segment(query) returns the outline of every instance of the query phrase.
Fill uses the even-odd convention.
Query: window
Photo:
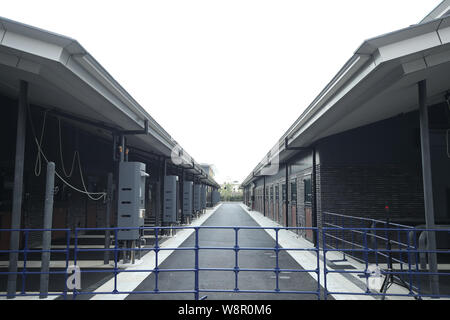
[[[295,180],[291,182],[291,189],[290,187],[291,195],[291,201],[293,202],[297,202],[297,181],[295,178]]]
[[[286,186],[284,183],[282,186],[282,201],[285,202],[286,200]]]
[[[276,197],[277,202],[279,199],[279,187],[278,185],[275,187]]]
[[[308,178],[304,179],[304,203],[307,204],[311,204],[312,202],[312,187],[311,178]]]

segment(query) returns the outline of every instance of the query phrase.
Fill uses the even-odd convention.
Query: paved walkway
[[[201,226],[252,226],[259,227],[255,220],[238,204],[225,203],[221,206]],[[272,290],[276,288],[275,272],[258,272],[244,271],[239,273],[239,290]],[[317,299],[316,295],[310,294],[243,293],[201,293],[201,297],[206,295],[208,300],[219,299],[246,299],[259,300],[292,299]],[[235,283],[235,273],[228,271],[201,271],[199,277],[200,289],[214,289],[233,290]],[[305,272],[280,273],[279,285],[281,290],[316,291],[318,287],[317,281],[309,274]],[[163,272],[158,275],[159,290],[192,290],[194,286],[194,272]],[[233,268],[235,263],[235,251],[217,250],[200,250],[199,257],[199,264],[201,268]],[[276,262],[274,250],[262,251],[240,251],[239,256],[239,268],[274,268]],[[232,247],[235,243],[235,235],[233,230],[204,229],[199,231],[199,245],[213,247]],[[276,245],[272,237],[266,232],[262,230],[240,230],[239,235],[239,246],[246,247],[272,248]],[[163,269],[181,269],[194,267],[194,251],[190,250],[174,251],[159,267]],[[195,299],[193,294],[176,293],[178,294],[131,294],[125,299]],[[288,253],[282,251],[279,255],[279,267],[285,269],[291,269],[304,270]],[[153,290],[155,286],[155,274],[151,273],[134,291],[134,292]],[[179,247],[193,247],[195,242],[195,235],[191,234]]]

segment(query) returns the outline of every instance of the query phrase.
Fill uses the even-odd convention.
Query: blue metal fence
[[[24,249],[16,251],[23,254],[24,268],[19,272],[0,271],[0,276],[12,274],[22,275],[33,274],[39,274],[43,272],[27,270],[26,265],[28,254],[32,251],[33,253],[46,252],[66,254],[66,268],[69,268],[69,257],[73,257],[73,265],[77,266],[79,262],[78,257],[80,253],[113,252],[113,267],[101,270],[85,268],[80,268],[81,274],[96,273],[110,274],[114,282],[114,289],[108,292],[72,289],[71,293],[73,299],[81,295],[128,294],[168,294],[191,293],[196,300],[202,299],[201,294],[206,293],[265,293],[288,294],[311,294],[320,299],[321,290],[320,281],[317,282],[316,290],[283,290],[280,286],[280,274],[284,272],[297,273],[306,273],[315,272],[320,279],[320,251],[319,247],[297,248],[284,248],[279,245],[279,230],[293,230],[305,228],[274,228],[252,227],[226,227],[202,226],[200,227],[150,227],[138,228],[142,233],[146,231],[153,231],[155,236],[155,244],[148,248],[128,248],[119,246],[117,238],[118,228],[77,228],[72,232],[68,229],[30,229],[0,230],[0,232],[18,231],[27,234],[32,231],[67,231],[67,249],[36,250],[28,248],[25,241]],[[155,287],[151,290],[145,290],[124,291],[118,289],[118,274],[127,272],[152,273],[155,277]],[[317,263],[313,270],[281,268],[279,262],[279,254],[284,251],[298,251],[311,252],[315,254]],[[239,272],[273,272],[275,276],[275,287],[271,290],[253,290],[239,287]],[[192,290],[160,290],[159,285],[159,275],[164,272],[193,272],[195,281]],[[194,252],[195,264],[193,268],[163,269],[159,267],[159,255],[162,251],[190,251]],[[273,251],[275,255],[275,264],[273,268],[241,268],[239,262],[239,253],[245,251]],[[270,230],[275,231],[275,247],[247,247],[239,245],[239,234],[244,230]],[[202,267],[199,263],[199,251],[220,250],[234,252],[234,267],[230,268],[216,267],[212,268]],[[200,288],[200,271],[217,271],[234,273],[234,289],[230,290],[219,288]],[[155,255],[155,267],[150,269],[123,269],[119,267],[121,253],[131,251],[138,253],[147,253],[153,251]],[[93,231],[98,232],[110,231],[114,235],[114,245],[109,248],[82,248],[78,246],[79,234]],[[194,246],[188,247],[160,247],[161,233],[169,230],[193,230],[194,238]],[[234,246],[205,246],[200,244],[199,230],[232,230],[234,234]],[[40,293],[26,293],[25,288],[25,277],[23,277],[23,290],[16,296],[38,296]],[[62,293],[50,293],[49,296],[58,295],[65,299],[69,296],[66,284]],[[48,274],[65,274],[65,281],[67,281],[67,272],[53,270]],[[73,248],[70,247],[72,233],[73,237]],[[316,228],[307,228],[314,230],[315,234],[319,234]],[[11,250],[3,250],[0,252],[11,253]],[[6,292],[0,296],[7,296]]]
[[[390,296],[409,296],[419,299],[424,297],[439,298],[450,298],[450,275],[448,271],[450,262],[450,229],[436,226],[435,230],[416,227],[369,218],[352,216],[325,212],[322,217],[322,227],[323,251],[325,258],[327,252],[334,252],[342,255],[342,261],[346,261],[350,258],[360,263],[360,270],[329,270],[325,263],[324,268],[325,275],[330,273],[359,275],[367,280],[370,276],[369,267],[378,267],[384,278],[383,288],[377,292],[367,289],[362,293],[351,293],[355,295],[368,295],[385,297]],[[440,249],[433,251],[428,250],[423,244],[422,237],[434,232],[443,245]],[[428,256],[434,252],[439,256],[441,270],[436,273],[431,272],[426,268]],[[393,284],[405,288],[409,293],[389,293],[388,289]],[[433,280],[442,284],[441,289],[437,292],[432,292],[430,284]],[[344,292],[326,292],[330,294],[347,294]]]
[[[420,255],[432,253],[424,248],[419,248],[417,240],[421,232],[431,232],[440,233],[450,236],[450,229],[422,229],[393,226],[388,228],[346,227],[337,223],[332,226],[326,225],[322,228],[246,227],[219,227],[211,226],[189,227],[148,227],[140,228],[142,233],[149,231],[154,232],[154,242],[151,246],[131,248],[121,247],[117,238],[118,228],[78,228],[72,231],[68,229],[1,229],[0,232],[20,232],[22,236],[21,250],[0,250],[0,255],[18,254],[23,267],[15,272],[0,270],[2,280],[11,275],[20,276],[20,288],[15,296],[37,296],[42,295],[26,288],[27,277],[44,273],[29,268],[27,264],[30,260],[30,256],[46,252],[63,255],[65,259],[62,264],[65,268],[51,268],[46,274],[63,276],[58,290],[50,290],[49,296],[57,296],[65,299],[88,295],[143,294],[192,294],[194,299],[199,300],[207,293],[253,293],[313,295],[318,299],[337,298],[343,295],[381,297],[407,297],[419,299],[424,297],[441,298],[450,298],[448,281],[450,274],[447,270],[441,270],[436,274],[420,266]],[[89,268],[80,268],[81,274],[100,273],[107,275],[115,282],[111,291],[94,291],[97,288],[67,289],[67,281],[69,275],[66,270],[72,264],[76,266],[80,264],[79,255],[106,251],[112,253],[112,266],[101,269]],[[66,232],[63,249],[53,248],[49,250],[31,248],[27,245],[30,232],[44,232],[47,231]],[[120,291],[118,274],[132,272],[154,274],[154,288],[148,290]],[[258,290],[240,287],[239,276],[240,272],[273,272],[275,276],[275,285],[273,289]],[[160,274],[166,272],[191,272],[195,275],[192,290],[161,290],[160,281]],[[282,230],[312,230],[316,238],[316,245],[307,245],[303,247],[287,248],[280,245],[279,235]],[[160,254],[164,251],[184,251],[193,252],[195,266],[175,269],[160,268]],[[316,289],[300,288],[293,290],[285,290],[280,287],[280,276],[282,272],[313,274],[317,281]],[[250,230],[265,230],[274,232],[275,245],[268,247],[249,247],[240,245],[240,234]],[[220,272],[229,272],[234,274],[234,289],[200,287],[201,271]],[[210,250],[234,252],[234,267],[205,267],[200,264],[199,253]],[[241,267],[239,252],[259,252],[270,251],[275,254],[274,268]],[[280,253],[287,251],[313,255],[316,264],[310,269],[294,268],[287,269],[280,266]],[[154,252],[154,268],[123,269],[119,266],[121,254],[132,251],[141,255]],[[234,246],[203,246],[199,230],[229,230],[234,233]],[[173,248],[161,246],[162,234],[170,230],[192,230],[193,238],[193,245]],[[80,235],[91,232],[107,232],[114,234],[114,240],[110,247],[88,248],[79,245]],[[353,277],[353,283],[359,283],[362,290],[338,290],[330,289],[330,284],[335,280],[334,275]],[[374,288],[366,284],[373,279],[373,266],[379,267],[384,280],[383,288]],[[429,291],[428,284],[433,277],[439,277],[439,283],[443,285],[438,295]],[[450,255],[450,250],[441,248],[435,252],[442,257],[440,265],[445,265]],[[404,288],[404,292],[388,290],[393,284]],[[335,256],[344,254],[344,259],[338,260]],[[337,262],[346,262],[340,269]],[[0,293],[0,297],[8,294]]]
[[[426,297],[435,298],[450,298],[449,284],[450,280],[450,273],[446,270],[438,270],[438,272],[432,272],[427,269],[419,269],[419,255],[435,253],[441,255],[443,266],[450,258],[450,249],[427,250],[418,248],[415,239],[417,233],[426,232],[445,233],[446,237],[450,237],[450,230],[434,229],[419,229],[387,228],[326,228],[322,228],[324,262],[323,266],[325,275],[325,296],[332,295],[365,295],[387,297],[412,297],[418,299]],[[382,287],[371,289],[369,285],[364,292],[328,291],[326,282],[328,274],[348,274],[359,275],[365,279],[367,283],[372,275],[369,266],[379,267],[380,274],[384,276]],[[376,246],[370,247],[368,238],[373,236],[373,231],[388,233],[388,232],[403,233],[407,234],[406,239],[414,239],[406,244],[393,241],[398,246],[385,248]],[[335,270],[327,267],[327,255],[330,252],[344,253],[360,261],[360,265],[354,263],[355,269]],[[362,233],[363,243],[361,245],[343,240],[342,245],[338,245],[332,240],[333,246],[329,248],[326,239],[330,237],[335,241],[337,237],[332,234],[344,231]],[[433,277],[443,286],[439,293],[433,293],[430,288],[423,288],[431,282]],[[403,288],[408,292],[388,292],[389,287],[394,284]],[[383,261],[377,257],[385,257]]]

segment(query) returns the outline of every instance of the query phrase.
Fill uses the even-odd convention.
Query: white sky
[[[313,0],[309,1],[267,0],[192,0],[137,1],[91,0],[87,1],[16,0],[2,2],[0,15],[5,17],[77,39],[108,71],[197,162],[213,163],[216,168],[216,180],[220,183],[226,180],[243,180],[345,63],[364,40],[417,23],[442,1],[438,0]]]

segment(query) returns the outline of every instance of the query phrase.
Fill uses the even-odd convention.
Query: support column
[[[311,183],[312,193],[312,227],[317,227],[319,226],[318,222],[317,205],[317,186],[316,155],[316,149],[314,146],[312,149],[312,179]],[[313,240],[315,247],[317,244],[318,238],[321,237],[313,233]],[[318,231],[320,236],[322,232]]]
[[[49,276],[50,264],[50,258],[51,254],[49,251],[51,248],[51,231],[44,230],[43,233],[42,249],[41,264],[40,285],[40,300],[48,297]],[[55,168],[55,163],[49,162],[47,165],[46,190],[45,197],[44,214],[44,218],[43,229],[50,229],[52,228],[53,214],[54,192]]]
[[[183,209],[184,207],[184,168],[182,168],[181,171],[181,177],[179,185],[180,187],[179,195],[180,199],[181,218],[181,224],[184,224],[185,222]]]
[[[286,194],[285,195],[285,214],[286,212],[285,219],[286,227],[289,227],[289,170],[289,165],[290,164],[286,163],[285,174],[285,186],[286,184],[285,190]]]
[[[26,122],[28,98],[28,83],[24,81],[20,81],[17,124],[16,146],[15,165],[12,208],[11,229],[19,229],[21,226],[22,201],[23,189],[23,182],[24,158],[26,134]],[[10,243],[9,270],[10,274],[8,276],[7,296],[9,299],[15,297],[16,292],[17,270],[18,254],[20,237],[20,231],[12,231],[10,235]]]
[[[113,197],[113,175],[112,173],[108,173],[107,180],[107,190],[106,209],[105,224],[105,228],[110,228],[111,226],[110,220],[111,216],[111,212]],[[110,230],[105,230],[105,244],[104,246],[106,250],[105,249],[104,256],[104,263],[105,265],[109,264],[110,258],[109,252],[108,250],[110,247],[110,234],[111,234]]]
[[[263,187],[263,215],[266,216],[266,176],[263,177],[264,184]],[[244,193],[245,195],[245,192]]]
[[[432,184],[431,158],[429,132],[429,127],[427,103],[427,84],[426,80],[423,80],[418,83],[419,103],[420,125],[421,149],[422,159],[423,183],[426,227],[428,229],[435,229],[435,221]],[[437,273],[438,270],[437,265],[436,242],[435,232],[427,232],[427,245],[429,265],[431,273]],[[432,275],[430,278],[431,291],[433,295],[439,295],[439,279],[438,275]]]
[[[160,204],[161,204],[160,208],[160,212],[157,214],[156,219],[156,224],[157,226],[161,225],[160,217],[163,212],[165,203],[164,202],[164,189],[165,187],[164,182],[166,174],[166,160],[165,158],[161,158],[160,166]]]

